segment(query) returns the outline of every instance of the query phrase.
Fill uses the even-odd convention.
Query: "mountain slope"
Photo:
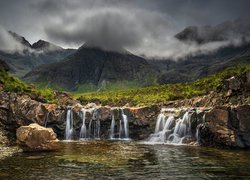
[[[222,105],[227,104],[233,105],[240,104],[249,104],[250,100],[249,96],[250,92],[250,65],[244,65],[238,66],[231,67],[212,75],[196,80],[197,81],[181,84],[168,84],[136,89],[115,91],[97,92],[86,93],[76,94],[75,96],[82,104],[86,104],[92,102],[97,102],[103,105],[118,106],[123,106],[128,103],[131,106],[141,106],[157,104],[165,104],[174,106],[179,104],[179,107],[184,105],[193,107],[200,106]],[[187,99],[197,97],[197,99],[189,100]],[[179,102],[175,100],[185,100]],[[191,106],[192,103],[196,105]],[[229,91],[230,87],[232,89]],[[234,78],[230,77],[234,76]]]
[[[207,54],[195,55],[184,58],[178,61],[168,60],[149,60],[148,62],[158,69],[162,73],[158,79],[158,84],[180,83],[189,82],[206,76],[220,71],[228,67],[240,64],[250,64],[250,43],[246,43],[239,46],[235,46],[231,45],[226,47],[221,48],[214,52]]]
[[[9,65],[11,69],[10,73],[16,76],[21,77],[27,73],[35,67],[39,66],[39,65],[51,63],[59,61],[63,59],[69,55],[75,52],[75,50],[73,49],[65,49],[43,40],[40,40],[35,43],[31,45],[25,38],[13,32],[9,31],[9,34],[18,42],[23,46],[23,51],[9,52],[11,51],[0,51],[0,58],[4,61]]]
[[[144,59],[140,57],[136,56],[132,54],[126,54],[114,52],[106,51],[96,48],[92,48],[80,47],[77,52],[67,58],[63,61],[55,63],[48,65],[44,65],[36,68],[29,73],[25,76],[25,80],[32,82],[37,82],[45,85],[52,86],[52,85],[59,86],[65,88],[69,90],[76,90],[83,87],[84,88],[91,86],[93,89],[106,89],[110,86],[119,86],[116,88],[129,88],[130,86],[135,87],[151,85],[155,82],[157,71]]]

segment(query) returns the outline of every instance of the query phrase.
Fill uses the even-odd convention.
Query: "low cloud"
[[[122,47],[135,54],[159,58],[177,59],[191,54],[208,53],[212,52],[220,48],[231,44],[238,45],[245,41],[249,41],[248,35],[240,36],[246,32],[250,32],[249,28],[244,26],[240,27],[235,23],[235,31],[227,31],[226,38],[201,44],[194,42],[184,42],[179,40],[174,37],[177,33],[181,31],[187,26],[194,25],[199,26],[215,24],[243,16],[249,19],[248,0],[242,0],[238,1],[228,0],[202,2],[197,0],[177,0],[159,0],[155,1],[147,0],[70,0],[40,0],[34,1],[30,0],[18,1],[14,1],[10,0],[2,3],[0,14],[1,23],[8,29],[25,35],[32,43],[41,38],[60,45],[64,47],[78,47],[86,42],[91,46],[99,46],[105,49],[119,51]],[[3,42],[0,49],[23,49],[15,42],[6,38],[6,34],[0,37]],[[203,38],[207,38],[212,34],[221,34],[221,32],[207,31],[207,26],[199,32]],[[9,11],[16,12],[10,15]]]
[[[210,39],[217,35],[218,37],[222,36],[225,38],[217,39],[200,44],[194,41],[187,42],[181,41],[174,37],[178,31],[173,20],[165,14],[155,12],[151,12],[140,9],[119,9],[112,7],[114,8],[95,8],[90,11],[85,10],[84,12],[76,11],[65,16],[56,17],[53,21],[46,26],[45,31],[49,39],[66,44],[76,44],[79,46],[86,42],[91,45],[100,47],[104,49],[118,51],[122,48],[125,48],[134,53],[139,55],[143,55],[149,57],[174,59],[178,59],[190,55],[210,53],[220,48],[231,44],[236,45],[241,45],[243,37],[248,37],[250,27],[238,22],[238,21],[225,23],[212,27],[205,27],[199,28],[199,35],[204,39]],[[227,29],[230,25],[230,30]]]
[[[16,52],[23,51],[25,47],[12,36],[11,36],[9,32],[5,30],[1,25],[0,27],[0,49],[1,51],[12,52]]]

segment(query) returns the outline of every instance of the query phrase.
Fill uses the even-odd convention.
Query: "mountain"
[[[114,88],[124,88],[146,86],[154,84],[156,77],[158,73],[146,60],[140,57],[134,55],[130,53],[122,53],[102,50],[102,49],[91,47],[87,47],[84,45],[73,54],[68,57],[62,61],[47,65],[43,65],[39,67],[33,69],[32,71],[25,75],[24,79],[27,81],[45,85],[52,87],[61,87],[68,90],[92,90]]]
[[[221,48],[214,52],[207,54],[195,55],[191,55],[180,60],[176,61],[168,59],[162,60],[148,60],[149,63],[159,70],[161,75],[158,78],[158,83],[160,84],[179,83],[183,83],[193,81],[200,78],[213,74],[222,70],[228,67],[237,65],[242,64],[250,64],[250,43],[245,43],[239,46],[230,45],[226,47]]]
[[[21,43],[24,47],[29,48],[31,48],[31,44],[22,36],[14,32],[10,31],[7,32],[18,42]]]
[[[43,40],[40,40],[38,41],[33,44],[32,44],[31,48],[36,50],[39,51],[49,52],[52,51],[59,51],[63,50],[63,48],[54,44],[48,42]]]
[[[4,69],[5,71],[9,71],[10,69],[10,68],[6,62],[0,59],[0,68]]]
[[[199,44],[204,44],[209,42],[222,41],[233,41],[237,40],[244,41],[250,37],[250,24],[248,20],[240,19],[238,19],[234,21],[227,21],[214,26],[198,26],[200,27],[194,26],[190,26],[186,28],[182,31],[176,34],[175,37],[180,40],[182,41],[189,42],[195,42]]]
[[[0,51],[0,58],[8,64],[10,68],[10,73],[16,76],[21,77],[27,73],[35,67],[39,66],[39,65],[51,63],[59,61],[63,59],[69,55],[75,52],[75,50],[73,49],[64,49],[58,46],[46,41],[42,40],[40,40],[31,45],[25,38],[13,32],[9,31],[9,34],[18,42],[22,45],[23,45],[23,51],[17,51],[13,52],[7,51]]]

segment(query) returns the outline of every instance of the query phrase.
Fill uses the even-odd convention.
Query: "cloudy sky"
[[[4,30],[10,30],[22,35],[32,43],[40,39],[44,39],[60,45],[64,47],[72,47],[76,48],[80,46],[85,42],[92,44],[97,44],[108,49],[118,50],[124,47],[137,54],[144,54],[150,56],[158,56],[167,57],[175,55],[181,50],[185,50],[191,52],[197,50],[197,46],[188,46],[184,44],[180,44],[173,36],[188,26],[194,25],[198,26],[211,25],[216,25],[228,20],[233,21],[239,18],[249,21],[250,13],[250,0],[149,0],[21,0],[10,0],[6,1],[0,0],[0,40],[7,42],[5,35]],[[198,48],[209,50],[221,45],[224,43],[208,44]]]

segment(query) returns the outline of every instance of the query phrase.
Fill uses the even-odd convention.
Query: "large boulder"
[[[60,148],[59,143],[59,139],[58,141],[57,136],[51,128],[45,128],[35,123],[34,123],[27,126],[23,126],[19,127],[16,131],[17,143],[24,151],[52,151],[57,150]]]

